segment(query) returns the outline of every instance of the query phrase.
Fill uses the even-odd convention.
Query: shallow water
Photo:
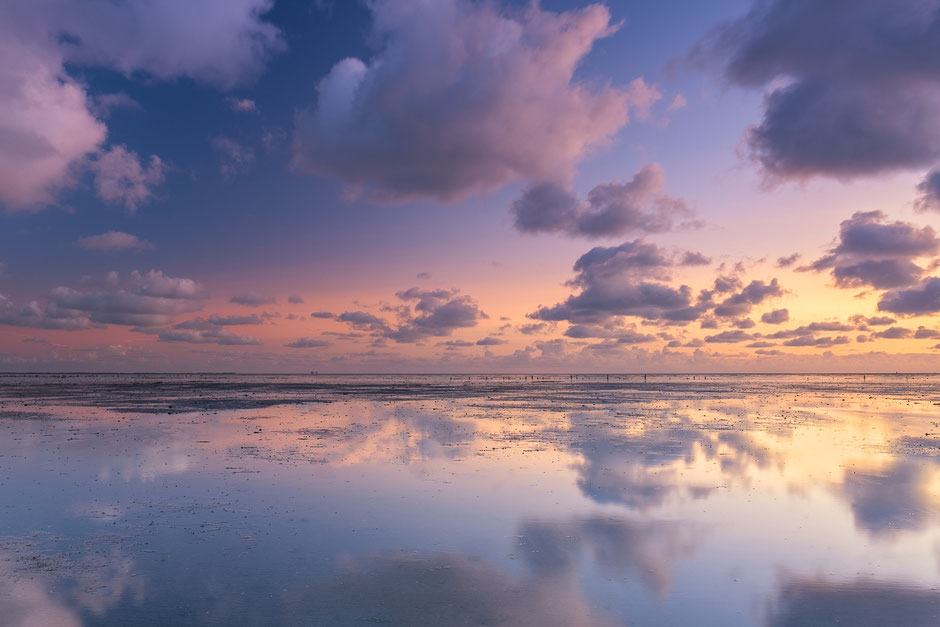
[[[939,625],[940,615],[940,376],[753,376],[471,377],[0,375],[0,623],[7,625],[362,625]]]

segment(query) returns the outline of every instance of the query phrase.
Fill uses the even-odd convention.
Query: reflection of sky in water
[[[159,392],[159,403],[128,382],[116,391],[113,403],[99,390],[81,402],[74,383],[6,387],[0,394],[0,610],[7,624],[120,625],[146,620],[154,624],[344,624],[676,625],[940,624],[940,423],[936,382],[869,378],[867,387],[802,377],[726,378],[713,389],[619,387],[559,380],[539,388],[479,386],[412,388],[410,397],[389,381],[317,389],[319,403],[303,403],[302,385],[289,380],[288,404],[277,404],[277,387],[258,390],[249,379],[239,403],[231,385],[201,391],[197,381]]]

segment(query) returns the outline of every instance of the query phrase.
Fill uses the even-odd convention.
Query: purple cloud
[[[293,146],[293,165],[296,170],[337,178],[354,190],[363,190],[373,198],[392,202],[424,197],[450,202],[477,191],[491,190],[516,179],[570,182],[576,165],[592,147],[606,143],[627,120],[630,106],[642,114],[660,95],[640,80],[624,90],[607,85],[591,86],[574,78],[576,68],[597,41],[616,31],[607,8],[599,4],[561,13],[545,11],[536,2],[519,9],[502,8],[497,3],[448,0],[433,2],[379,0],[370,4],[376,40],[383,46],[367,63],[355,58],[342,59],[318,85],[318,105],[297,115]]]

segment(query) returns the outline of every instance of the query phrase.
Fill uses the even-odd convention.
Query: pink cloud
[[[474,192],[490,190],[517,179],[570,183],[576,164],[593,148],[605,144],[627,121],[631,106],[642,116],[660,94],[640,79],[626,89],[574,80],[575,70],[597,41],[617,31],[607,8],[599,4],[563,13],[544,11],[535,2],[523,10],[500,9],[496,4],[453,0],[432,2],[411,1],[401,2],[380,1],[372,4],[375,28],[386,45],[369,63],[351,57],[338,62],[318,86],[318,105],[297,115],[292,164],[299,171],[333,177],[380,200],[401,201],[423,196],[449,202]]]

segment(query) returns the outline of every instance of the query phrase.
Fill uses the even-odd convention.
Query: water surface
[[[452,377],[0,375],[0,616],[10,625],[416,625],[938,625],[940,619],[940,376],[796,376]]]

